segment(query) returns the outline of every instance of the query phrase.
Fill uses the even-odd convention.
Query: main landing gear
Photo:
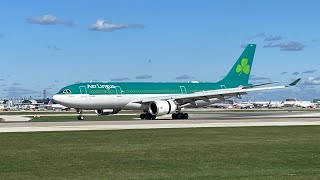
[[[82,110],[81,109],[77,109],[77,113],[80,115],[77,116],[77,120],[84,120],[84,116],[82,114]]]
[[[172,119],[188,119],[189,117],[188,113],[184,113],[178,112],[180,113],[173,113],[172,115]],[[144,113],[140,114],[140,119],[144,120],[142,119],[152,120],[150,119],[154,120],[156,119],[156,115],[152,115],[151,113],[147,112],[148,113]]]
[[[177,113],[173,113],[172,115],[172,119],[188,119],[189,117],[188,113],[183,113],[179,112]]]
[[[156,115],[152,115],[152,114],[148,112],[149,113],[144,113],[140,114],[140,119],[144,120],[142,119],[152,120],[150,119],[155,120],[156,119]]]

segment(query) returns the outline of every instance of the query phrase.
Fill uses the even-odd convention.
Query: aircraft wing
[[[184,94],[170,95],[154,97],[145,98],[143,99],[134,101],[134,102],[139,103],[148,103],[159,100],[172,100],[176,101],[179,105],[183,105],[188,103],[192,104],[196,101],[199,100],[203,100],[209,102],[210,102],[209,99],[216,98],[224,102],[225,98],[235,97],[240,97],[240,95],[243,95],[248,93],[246,92],[263,91],[268,90],[281,89],[289,87],[294,86],[301,80],[299,79],[298,79],[287,85],[276,86],[266,87],[256,87],[260,85],[252,86],[247,86],[234,88],[205,91],[198,92],[189,94]]]

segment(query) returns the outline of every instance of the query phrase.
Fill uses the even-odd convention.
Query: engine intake
[[[175,103],[174,101],[169,101],[161,100],[159,101],[155,101],[150,103],[149,108],[149,112],[154,115],[162,115],[174,113],[177,109],[178,107]]]
[[[116,114],[121,110],[119,109],[105,109],[101,110],[95,110],[96,114],[99,115],[105,115]]]

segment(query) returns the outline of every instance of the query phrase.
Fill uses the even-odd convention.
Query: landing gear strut
[[[183,113],[179,112],[177,113],[173,113],[172,115],[172,119],[188,119],[189,117],[188,113]]]
[[[144,113],[140,114],[140,119],[143,119],[152,120],[150,119],[155,120],[156,119],[156,115],[152,115],[151,113],[147,112],[148,113]]]
[[[82,110],[81,109],[77,109],[77,113],[80,115],[77,116],[77,120],[84,120],[84,116],[82,114]]]

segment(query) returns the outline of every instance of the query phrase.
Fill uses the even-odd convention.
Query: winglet
[[[298,79],[297,79],[292,82],[288,85],[286,86],[294,86],[302,79],[300,78]]]

